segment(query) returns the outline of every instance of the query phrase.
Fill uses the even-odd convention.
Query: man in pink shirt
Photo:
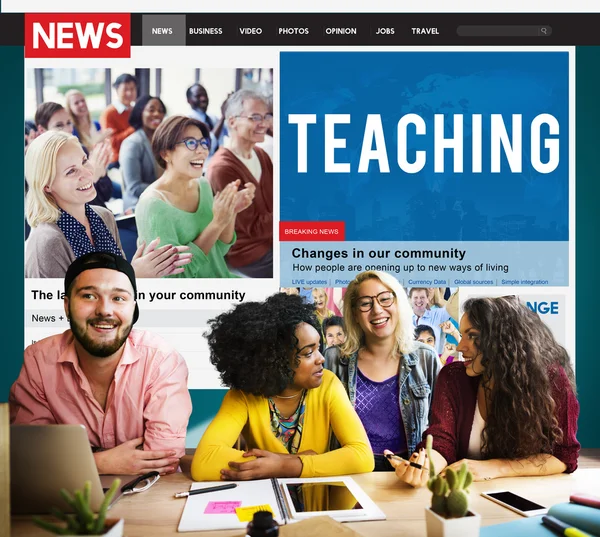
[[[83,424],[86,428],[100,474],[141,474],[154,470],[164,474],[176,471],[185,450],[185,436],[191,409],[191,400],[187,386],[188,371],[184,360],[174,349],[158,336],[131,328],[139,316],[134,268],[123,258],[106,252],[97,252],[84,255],[73,262],[65,277],[65,310],[71,329],[33,344],[25,350],[23,367],[9,394],[11,424]]]

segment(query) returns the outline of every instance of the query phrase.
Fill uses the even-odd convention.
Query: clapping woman
[[[307,304],[297,295],[278,293],[262,303],[254,302],[240,304],[236,308],[209,321],[210,331],[207,336],[212,363],[220,373],[223,383],[230,388],[218,413],[202,437],[193,459],[191,472],[194,480],[243,480],[276,477],[311,477],[340,475],[372,471],[373,465],[372,454],[365,431],[340,382],[333,374],[323,368],[324,359],[319,351],[321,339],[320,330],[312,305]],[[339,449],[329,451],[330,434],[333,430],[341,445]],[[232,447],[242,433],[249,450],[241,451]]]
[[[580,445],[576,437],[579,406],[575,393],[573,373],[567,353],[556,341],[548,328],[535,313],[513,296],[493,298],[474,298],[466,301],[460,324],[462,338],[457,349],[466,361],[449,363],[441,371],[435,389],[430,427],[423,435],[432,434],[435,469],[458,468],[466,462],[476,481],[504,477],[548,475],[576,470]],[[399,478],[414,486],[422,486],[427,482],[429,462],[425,457],[423,441],[408,462],[392,460]]]
[[[33,140],[26,155],[25,170],[29,188],[26,199],[27,220],[32,229],[26,246],[26,277],[39,278],[64,278],[67,269],[74,260],[84,254],[95,251],[105,251],[123,256],[115,218],[107,208],[88,205],[96,195],[93,179],[93,170],[79,141],[73,135],[59,131],[47,131]],[[148,246],[141,244],[131,262],[137,277],[157,277],[182,272],[184,266],[190,262],[190,254],[184,253],[187,248],[166,245],[157,249],[158,240],[150,240]]]
[[[173,116],[162,122],[154,134],[152,141],[153,154],[159,165],[165,169],[164,174],[147,189],[140,198],[136,210],[136,220],[140,238],[147,240],[151,237],[159,236],[162,242],[189,247],[193,259],[178,276],[196,278],[236,278],[228,269],[224,257],[236,240],[234,228],[237,214],[251,205],[256,187],[249,183],[240,191],[240,180],[231,183],[214,197],[209,183],[202,175],[210,146],[210,132],[205,124],[195,119],[184,116]]]

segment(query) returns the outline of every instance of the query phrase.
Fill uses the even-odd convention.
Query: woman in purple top
[[[344,319],[346,326],[347,339],[341,347],[331,347],[325,351],[325,366],[336,374],[345,386],[350,398],[367,432],[375,458],[375,471],[393,470],[383,451],[387,449],[399,454],[412,453],[428,423],[430,404],[434,384],[440,368],[440,363],[433,348],[415,341],[413,337],[412,312],[406,293],[397,280],[388,274],[376,271],[367,271],[358,275],[349,285],[344,300]]]
[[[457,470],[465,461],[476,481],[504,477],[549,475],[576,470],[580,445],[576,437],[579,410],[572,367],[565,349],[558,344],[551,332],[538,316],[514,296],[493,298],[479,298],[466,301],[460,328],[463,337],[458,347],[465,361],[452,363],[442,368],[436,385],[430,426],[424,435],[433,435],[432,457],[437,471],[450,467]],[[429,462],[420,443],[410,460],[420,467],[393,460],[398,478],[414,486],[421,486],[427,483]]]

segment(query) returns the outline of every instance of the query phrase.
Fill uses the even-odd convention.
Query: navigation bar
[[[182,46],[302,46],[405,46],[416,45],[461,46],[504,45],[537,46],[600,45],[600,13],[572,14],[559,13],[547,14],[531,14],[439,13],[435,14],[377,13],[295,13],[195,13],[191,14],[131,14],[131,46]],[[23,14],[0,14],[0,45],[23,45],[25,20]]]

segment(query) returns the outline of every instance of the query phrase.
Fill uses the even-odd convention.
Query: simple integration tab
[[[172,45],[177,46],[186,44],[186,15],[178,15],[168,14],[166,15],[143,15],[142,20],[142,42],[143,46],[159,46]]]

